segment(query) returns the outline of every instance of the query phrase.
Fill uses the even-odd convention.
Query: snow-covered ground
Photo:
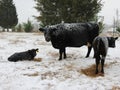
[[[58,55],[58,50],[52,47],[50,42],[46,42],[44,39],[43,35],[39,33],[10,33],[4,32],[6,33],[0,33],[0,90],[120,90],[120,38],[117,40],[116,44],[116,48],[109,48],[108,54],[105,62],[107,65],[105,68],[105,72],[104,76],[100,76],[94,77],[87,76],[81,72],[81,70],[89,67],[94,64],[95,64],[95,60],[91,57],[93,57],[93,50],[89,58],[84,58],[87,52],[87,48],[84,46],[80,48],[67,48],[67,59],[63,59],[62,61],[58,61],[59,53]],[[19,52],[24,51],[29,49],[33,49],[34,48],[39,48],[39,52],[36,57],[37,58],[42,58],[42,62],[32,61],[26,61],[10,62],[6,59],[15,52]]]

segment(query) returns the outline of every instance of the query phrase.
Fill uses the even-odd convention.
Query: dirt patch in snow
[[[103,74],[99,73],[100,74],[95,74],[95,70],[96,66],[95,64],[91,65],[90,67],[83,69],[81,69],[81,72],[87,76],[92,77],[105,76]],[[99,67],[99,72],[100,70],[100,65]]]
[[[113,86],[112,90],[120,90],[120,86]]]
[[[100,76],[104,76],[104,74],[98,73],[100,74],[95,74],[96,65],[94,64],[84,69],[81,69],[81,73],[85,74],[85,75],[93,78],[96,77]],[[117,61],[113,61],[115,62],[110,62],[109,64],[105,64],[104,69],[105,67],[108,68],[112,65],[117,63]],[[101,70],[101,66],[99,64],[98,70],[99,68],[99,72]]]
[[[24,76],[28,76],[32,77],[39,76],[39,73],[37,72],[32,73],[23,74]]]
[[[34,58],[34,61],[39,62],[43,61],[42,60],[42,58]]]
[[[14,40],[8,40],[11,42],[8,44],[15,44],[22,43],[26,43],[26,42],[22,40],[16,40],[18,39]]]

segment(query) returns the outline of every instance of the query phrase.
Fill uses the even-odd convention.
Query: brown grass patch
[[[85,69],[81,69],[81,72],[87,76],[92,77],[104,76],[104,74],[98,73],[100,74],[95,74],[96,65],[94,64],[89,67]],[[99,72],[100,70],[100,65],[99,67]]]
[[[110,63],[105,66],[107,67],[112,66],[114,64],[119,63],[116,61],[112,61],[114,62],[110,62]]]
[[[43,80],[49,78],[55,77],[58,73],[57,72],[53,72],[49,71],[47,72],[46,72],[42,74],[41,75],[41,79]]]
[[[81,69],[81,72],[87,76],[91,77],[95,78],[93,77],[104,76],[104,74],[98,73],[100,74],[95,74],[96,65],[94,64],[89,67],[84,69]],[[113,61],[115,62],[110,62],[109,64],[105,64],[104,67],[105,69],[105,67],[109,68],[109,66],[113,66],[112,65],[117,63],[117,61]],[[100,73],[101,67],[101,66],[100,64],[98,68],[98,69]]]
[[[72,70],[73,68],[73,66],[71,65],[65,67],[69,70]]]
[[[37,72],[29,74],[22,74],[25,76],[29,76],[34,77],[39,75],[39,73]]]
[[[43,61],[42,60],[42,58],[34,58],[34,61],[39,62]]]
[[[114,86],[113,85],[112,90],[120,90],[120,86]]]
[[[21,40],[9,40],[10,42],[10,44],[14,44],[21,43],[27,43],[25,41]]]
[[[59,56],[59,53],[50,52],[48,53],[50,56],[57,57]]]

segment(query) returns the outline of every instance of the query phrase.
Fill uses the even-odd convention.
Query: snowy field
[[[105,63],[106,64],[104,76],[101,76],[93,77],[85,75],[82,71],[83,70],[89,67],[94,64],[95,64],[95,60],[91,57],[93,57],[93,50],[89,58],[84,58],[87,52],[87,48],[84,46],[80,48],[67,48],[67,59],[63,59],[62,61],[58,61],[59,53],[58,55],[58,50],[52,47],[50,42],[46,42],[44,39],[43,35],[39,33],[0,33],[0,90],[120,90],[120,37],[117,41],[116,44],[116,48],[109,48],[108,54]],[[26,61],[10,62],[6,59],[15,52],[19,52],[24,51],[29,49],[33,49],[34,48],[39,48],[39,52],[35,58],[41,58],[42,60],[41,62],[35,61]]]

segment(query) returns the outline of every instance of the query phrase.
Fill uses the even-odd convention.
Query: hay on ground
[[[34,58],[34,61],[41,62],[42,60],[42,58]]]
[[[81,69],[81,72],[87,76],[92,77],[104,76],[105,75],[101,73],[95,74],[96,66],[95,64],[91,65],[90,67],[83,69]],[[117,63],[117,61],[113,60],[115,61],[108,63],[110,64],[105,64],[104,67],[105,69],[105,67],[108,68],[110,67],[108,66],[111,66]],[[99,64],[98,71],[99,69],[99,73],[101,69],[101,64]]]
[[[35,73],[30,73],[24,74],[22,75],[27,76],[34,77],[39,75],[39,73],[37,72],[33,72]]]
[[[96,65],[94,64],[89,67],[84,69],[81,69],[81,72],[87,76],[93,77],[104,76],[104,74],[98,73],[100,74],[95,74]],[[99,67],[99,72],[100,70],[100,65]]]
[[[114,86],[113,85],[112,90],[120,90],[120,86]]]

